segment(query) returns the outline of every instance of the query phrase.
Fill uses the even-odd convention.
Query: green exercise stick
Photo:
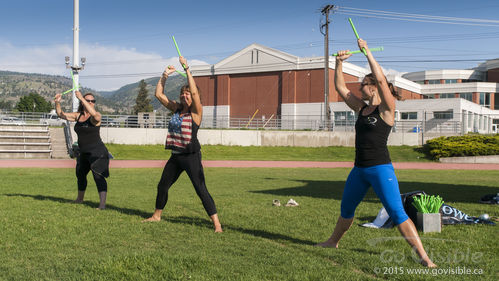
[[[184,77],[188,77],[187,76],[186,74],[181,72],[177,70],[175,71]]]
[[[61,95],[64,95],[76,89],[74,88],[69,90],[68,90],[62,93]]]
[[[75,84],[75,79],[73,73],[73,71],[71,71],[71,75],[73,82],[73,89],[76,90],[80,89],[81,87],[81,85],[76,85],[75,87],[76,82]]]
[[[352,20],[350,19],[352,18],[348,18],[348,19],[353,30],[355,34],[357,39],[361,39],[360,38],[357,32]],[[367,56],[367,54],[364,48],[363,48],[362,52]]]
[[[183,56],[181,54],[178,46],[174,36],[172,34],[172,38],[174,42],[175,46],[179,56],[179,57]],[[182,65],[184,69],[186,68],[185,65]],[[184,77],[186,77],[185,75]]]
[[[179,56],[179,57],[182,56],[181,54],[178,46],[174,36],[172,36],[173,41],[174,43]]]
[[[382,47],[378,47],[374,48],[372,48],[368,49],[372,52],[375,51],[382,51],[385,49]],[[348,54],[351,54],[360,53],[363,51],[357,50],[356,51],[352,51],[346,53]],[[338,53],[335,53],[331,56],[338,56]]]
[[[75,81],[73,73],[73,71],[71,71],[71,75],[73,83],[74,88],[73,86],[73,88],[66,91],[61,94],[62,95],[64,95],[74,90],[79,90],[77,89],[81,88],[81,84],[78,88],[78,86],[75,86]]]
[[[73,89],[75,89],[76,88],[75,83],[76,85],[74,75],[73,76],[73,71],[69,72],[71,73],[71,76],[73,84]]]
[[[71,76],[73,83],[73,88],[66,91],[61,94],[62,96],[76,89],[75,88],[74,86],[75,84],[74,75],[73,77],[73,73],[71,70]]]

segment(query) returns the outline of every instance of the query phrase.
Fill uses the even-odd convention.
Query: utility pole
[[[70,60],[69,55],[65,57],[66,68],[71,68],[74,78],[74,83],[73,87],[79,86],[79,73],[84,67],[86,60],[85,58],[81,58],[81,66],[77,64],[80,62],[79,51],[79,0],[74,0],[74,15],[73,38],[73,58],[72,62],[74,63],[70,67]],[[77,111],[79,104],[79,100],[76,98],[75,93],[76,90],[73,90],[72,97],[72,108],[73,112]]]
[[[324,36],[324,63],[325,61],[324,70],[324,76],[325,80],[324,91],[324,118],[325,116],[324,125],[324,130],[330,130],[331,113],[329,107],[329,13],[334,7],[334,5],[327,5],[322,8],[321,12],[325,17],[325,23],[321,25],[321,32]],[[325,30],[323,33],[323,28]]]

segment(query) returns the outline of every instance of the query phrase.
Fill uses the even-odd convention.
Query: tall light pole
[[[325,61],[324,70],[324,77],[325,81],[324,90],[324,118],[325,116],[324,125],[324,130],[330,130],[330,123],[331,119],[329,105],[329,13],[334,7],[334,5],[327,5],[323,7],[321,12],[325,17],[325,23],[321,25],[321,32],[324,36],[324,63]],[[323,28],[325,30],[323,33]]]
[[[69,56],[65,56],[66,67],[71,69],[73,73],[75,86],[74,84],[73,87],[79,85],[79,71],[83,69],[85,64],[85,58],[81,58],[81,65],[77,65],[80,61],[79,48],[79,0],[74,0],[74,11],[73,34],[73,54],[72,65],[70,66]],[[72,99],[72,108],[73,112],[76,112],[78,108],[79,102],[75,95],[75,90],[73,90]]]

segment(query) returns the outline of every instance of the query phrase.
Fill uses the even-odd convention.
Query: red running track
[[[209,160],[203,162],[203,167],[221,167],[244,168],[340,168],[349,168],[353,167],[353,162],[327,162],[305,161],[231,161]],[[422,169],[457,170],[499,170],[499,164],[469,164],[421,162],[399,162],[393,164],[395,169]],[[0,168],[75,168],[76,164],[76,160],[68,159],[2,159],[0,162]],[[110,168],[160,168],[164,167],[166,160],[110,160]]]

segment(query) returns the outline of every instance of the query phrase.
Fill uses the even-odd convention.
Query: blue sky
[[[253,43],[257,43],[301,57],[323,56],[323,36],[318,28],[324,19],[320,12],[321,8],[330,3],[341,8],[330,15],[330,54],[339,49],[356,49],[356,41],[347,19],[352,18],[361,37],[366,39],[370,47],[383,46],[385,51],[374,54],[385,69],[397,72],[418,71],[426,69],[459,69],[476,67],[482,60],[499,58],[499,1],[494,0],[466,1],[332,1],[314,0],[286,1],[258,0],[250,1],[146,0],[142,1],[80,0],[80,54],[87,58],[87,66],[81,74],[81,84],[99,90],[112,90],[141,79],[159,75],[167,64],[177,64],[176,51],[170,36],[175,35],[182,53],[192,64],[215,63]],[[64,55],[72,56],[73,31],[73,0],[17,0],[5,2],[0,10],[0,70],[5,70],[64,75],[70,76],[64,65]],[[448,24],[398,20],[347,14],[346,8],[355,8],[434,16],[455,17],[498,21],[494,23],[486,22],[480,25]],[[349,61],[361,66],[367,66],[363,55],[355,55]],[[481,24],[475,20],[468,23]]]

